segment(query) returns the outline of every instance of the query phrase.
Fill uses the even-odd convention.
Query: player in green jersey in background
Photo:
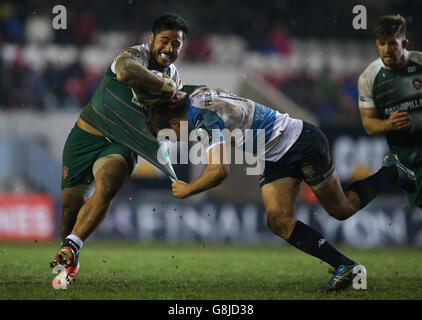
[[[166,14],[154,22],[147,44],[135,46],[124,50],[116,57],[108,68],[105,76],[92,98],[82,112],[66,141],[63,152],[62,191],[62,215],[60,225],[61,246],[50,266],[62,265],[66,273],[66,283],[70,284],[79,271],[79,252],[84,242],[105,217],[111,205],[112,200],[131,174],[139,154],[146,159],[171,176],[175,177],[171,164],[163,165],[157,160],[157,151],[161,145],[147,129],[146,123],[148,99],[167,99],[170,103],[177,102],[176,90],[182,87],[177,68],[173,65],[180,53],[189,28],[182,17],[172,14]],[[94,183],[96,191],[87,199],[88,193]],[[53,280],[53,286],[64,276],[59,274]],[[160,71],[161,76],[151,70]]]
[[[406,21],[401,15],[388,15],[380,18],[375,27],[376,44],[379,52],[380,58],[371,63],[368,67],[360,76],[358,84],[359,94],[359,105],[362,122],[367,133],[371,135],[385,135],[391,153],[396,155],[402,163],[414,172],[417,178],[417,187],[415,192],[407,194],[411,205],[422,208],[422,69],[422,52],[412,51],[407,50],[409,43],[406,36]]]

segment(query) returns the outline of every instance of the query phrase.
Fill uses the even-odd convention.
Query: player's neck
[[[150,59],[149,63],[149,67],[147,67],[151,70],[155,70],[161,72],[162,72],[167,68],[164,68],[156,63],[153,59]]]

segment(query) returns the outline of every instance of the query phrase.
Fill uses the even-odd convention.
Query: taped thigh
[[[100,168],[104,166],[107,162],[111,161],[116,160],[123,162],[128,169],[129,171],[129,168],[125,158],[120,154],[109,154],[96,160],[93,166],[93,176],[95,177],[96,174]]]

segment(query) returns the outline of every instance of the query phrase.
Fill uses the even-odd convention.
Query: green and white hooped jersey
[[[411,117],[420,113],[422,116],[422,52],[410,51],[408,54],[408,62],[406,66],[398,70],[387,70],[384,65],[381,58],[379,58],[370,64],[364,72],[360,75],[358,83],[359,97],[359,108],[376,108],[379,114],[380,119],[387,119],[391,113],[399,109],[408,113]],[[422,145],[422,129],[415,129],[413,124],[408,128],[397,131],[392,131],[386,134],[387,142],[390,148],[412,148]]]

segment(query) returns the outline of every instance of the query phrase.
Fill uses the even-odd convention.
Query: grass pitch
[[[80,256],[81,270],[74,283],[66,290],[55,290],[50,284],[54,275],[48,265],[58,249],[59,243],[46,244],[36,243],[22,244],[0,243],[0,299],[10,300],[21,299],[75,300],[100,299],[197,300],[266,300],[339,299],[356,300],[403,299],[407,300],[422,299],[422,249],[398,247],[366,250],[343,247],[338,248],[346,255],[361,262],[367,268],[367,290],[349,289],[339,293],[322,294],[314,292],[317,287],[329,281],[328,265],[287,245],[253,245],[248,246],[232,245],[186,244],[171,245],[167,244],[148,244],[117,242],[101,242],[93,241],[85,243]]]

